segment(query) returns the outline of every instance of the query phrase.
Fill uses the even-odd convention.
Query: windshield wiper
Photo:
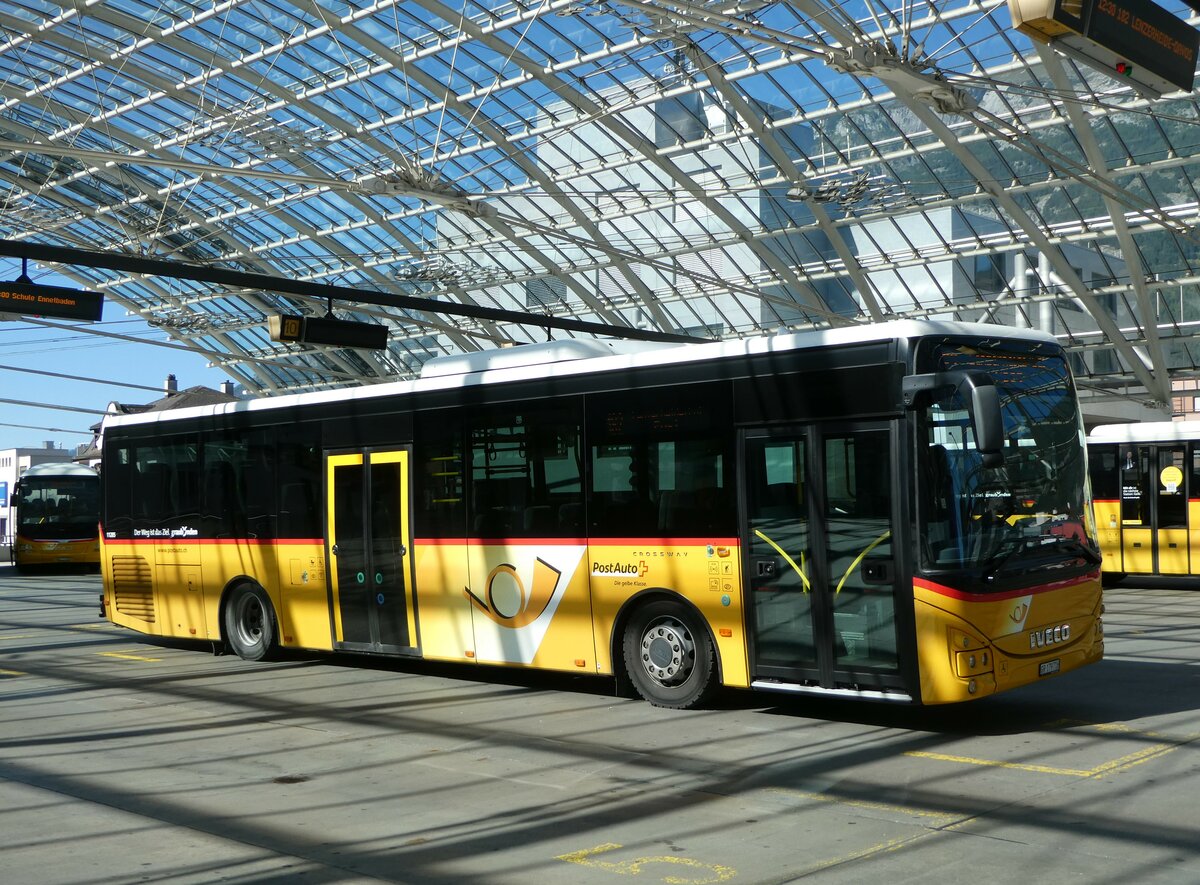
[[[1005,565],[1019,552],[1028,549],[1030,545],[1028,539],[1018,539],[1013,542],[1013,546],[1005,552],[996,554],[985,563],[984,580],[992,581]]]
[[[1102,561],[1102,555],[1098,549],[1074,537],[1061,537],[1049,544],[1043,541],[1043,545],[1076,553],[1093,565],[1099,565]]]
[[[1098,550],[1074,537],[1057,537],[1051,536],[1038,539],[1023,539],[1015,543],[1012,548],[988,561],[984,575],[985,581],[992,581],[1012,558],[1019,552],[1049,548],[1078,555],[1092,565],[1099,565],[1103,558]]]

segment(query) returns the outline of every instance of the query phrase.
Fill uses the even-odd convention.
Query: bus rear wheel
[[[226,640],[229,646],[240,658],[250,661],[266,660],[274,653],[276,645],[276,632],[274,610],[264,590],[254,585],[244,584],[232,589],[224,611],[224,623]]]
[[[703,623],[691,610],[680,604],[665,600],[656,600],[638,608],[627,622],[623,637],[623,654],[626,671],[639,695],[655,706],[679,709],[694,708],[708,697],[715,687],[716,656],[712,641]]]

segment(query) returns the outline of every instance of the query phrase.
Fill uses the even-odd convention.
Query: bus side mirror
[[[905,376],[902,382],[902,394],[905,407],[914,409],[924,394],[930,394],[938,390],[956,389],[965,402],[970,416],[977,449],[981,453],[983,466],[991,468],[1003,465],[1003,422],[999,393],[991,377],[984,372],[953,371],[949,372]]]
[[[1003,421],[998,390],[990,380],[985,384],[971,385],[969,399],[972,422],[977,448],[981,454],[983,466],[991,468],[1003,466]]]

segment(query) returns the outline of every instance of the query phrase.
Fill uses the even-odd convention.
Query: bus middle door
[[[895,612],[897,576],[892,553],[892,507],[891,432],[885,424],[844,430],[811,428],[792,432],[746,433],[743,443],[743,471],[747,495],[743,538],[746,560],[753,680],[832,690],[866,691],[901,687]]]
[[[409,450],[327,454],[327,542],[332,581],[330,589],[335,648],[377,652],[416,653],[418,642],[411,585],[407,573],[410,547]]]
[[[1189,568],[1188,498],[1186,488],[1186,444],[1123,445],[1120,450],[1121,490],[1122,572],[1144,574],[1188,574]]]

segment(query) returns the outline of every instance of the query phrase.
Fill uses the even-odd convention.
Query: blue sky
[[[149,342],[168,342],[168,336],[106,300],[102,322],[90,323],[55,320],[56,329],[17,319],[0,321],[0,399],[43,404],[40,408],[0,401],[0,449],[43,446],[47,440],[69,450],[91,439],[88,428],[97,421],[110,400],[140,404],[159,398],[167,375],[175,374],[180,389],[201,384],[216,389],[229,377],[220,370],[207,368],[208,358],[190,352],[158,346]],[[51,285],[76,286],[73,282],[46,272],[30,263],[29,274],[34,281]],[[20,262],[0,257],[0,278],[14,281],[20,273]],[[144,343],[123,341],[96,335],[92,329],[140,339]],[[101,380],[105,384],[52,376],[48,373]],[[95,410],[96,414],[65,410],[54,406]]]

